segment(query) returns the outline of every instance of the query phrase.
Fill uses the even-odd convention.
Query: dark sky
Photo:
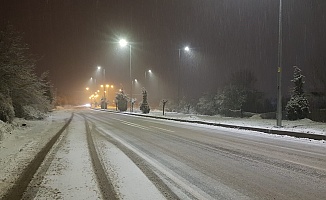
[[[100,76],[96,72],[96,66],[106,67],[106,81],[118,88],[123,86],[128,94],[130,90],[129,75],[129,50],[120,48],[117,42],[122,36],[132,43],[132,77],[137,78],[142,86],[146,85],[153,101],[163,98],[171,98],[177,95],[178,76],[180,80],[180,95],[196,99],[205,92],[215,92],[223,87],[231,73],[241,69],[251,69],[258,78],[257,88],[265,92],[270,97],[276,97],[278,26],[279,0],[273,0],[85,0],[0,0],[0,20],[2,26],[9,22],[19,31],[24,33],[25,42],[30,45],[32,53],[41,57],[36,69],[37,73],[49,70],[52,81],[58,92],[80,97],[89,81],[90,77],[94,77],[100,82]],[[283,94],[289,92],[294,65],[300,66],[307,78],[309,88],[313,65],[326,65],[326,0],[283,0]],[[192,49],[191,53],[181,52],[179,60],[178,50],[188,44]],[[148,68],[152,70],[155,77],[149,76],[145,79],[145,72]],[[135,94],[140,93],[140,85],[135,85]]]

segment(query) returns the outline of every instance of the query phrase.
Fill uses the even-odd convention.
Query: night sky
[[[151,101],[158,101],[163,98],[173,98],[177,96],[178,83],[180,83],[180,95],[192,99],[196,99],[206,92],[214,93],[223,87],[231,73],[241,69],[251,69],[258,78],[257,88],[265,92],[268,97],[276,97],[277,90],[278,28],[279,0],[51,0],[0,0],[0,23],[2,27],[9,22],[18,31],[24,33],[25,42],[29,44],[32,52],[39,58],[36,68],[37,74],[49,70],[51,79],[58,92],[81,99],[86,98],[85,87],[89,85],[91,76],[101,83],[101,76],[96,70],[97,66],[105,67],[107,83],[115,85],[116,89],[123,87],[128,94],[130,90],[129,73],[129,49],[120,47],[117,40],[124,38],[131,42],[132,62],[132,77],[138,79],[135,89],[135,96],[140,102],[140,88],[146,85]],[[283,0],[283,92],[286,96],[290,87],[294,64],[299,66],[306,77],[307,89],[311,88],[312,70],[314,65],[326,65],[326,0]],[[188,44],[192,52],[186,52],[180,49]],[[147,74],[145,81],[145,72],[148,68],[154,71],[152,75]]]

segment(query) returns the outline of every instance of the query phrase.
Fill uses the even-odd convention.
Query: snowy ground
[[[35,155],[60,129],[64,124],[66,120],[70,117],[73,110],[60,110],[49,114],[49,117],[41,121],[28,121],[20,119],[15,119],[14,125],[9,125],[0,121],[0,200],[4,191],[5,191],[17,180],[19,172],[32,160]],[[235,118],[229,118],[218,116],[207,116],[188,114],[182,114],[167,112],[165,117],[192,120],[196,120],[242,126],[251,126],[263,128],[285,130],[308,133],[313,134],[326,135],[326,123],[319,123],[306,119],[295,121],[283,121],[283,127],[279,128],[275,126],[276,122],[275,120],[267,120],[254,117],[245,119]],[[149,115],[162,116],[162,111],[154,110]],[[117,160],[112,159],[112,162],[117,162]],[[104,151],[102,154],[106,154]]]
[[[267,119],[263,119],[256,115],[250,118],[239,118],[223,117],[218,115],[216,116],[209,116],[193,114],[184,114],[172,112],[166,112],[166,115],[163,117],[181,119],[192,121],[201,121],[232,125],[243,126],[280,130],[297,132],[315,134],[322,135],[326,135],[326,123],[316,122],[309,119],[305,119],[294,121],[282,120],[282,127],[276,127],[276,120]],[[158,110],[154,110],[149,113],[149,115],[158,116],[163,116],[162,111]],[[135,112],[140,113],[140,110]]]
[[[63,126],[65,122],[71,115],[71,111],[61,110],[63,111],[57,111],[49,114],[48,118],[44,120],[40,121],[28,121],[21,119],[15,119],[14,125],[10,125],[3,123],[0,124],[1,135],[2,135],[0,143],[0,200],[4,192],[17,180],[18,176],[21,172],[34,157],[41,149]]]

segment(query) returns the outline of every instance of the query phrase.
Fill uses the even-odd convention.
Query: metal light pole
[[[145,85],[145,89],[147,85],[147,83],[146,85],[147,81],[147,73],[152,73],[152,71],[151,70],[147,70],[146,72],[145,70],[145,83],[144,81]],[[148,89],[148,88],[147,87],[147,89]]]
[[[181,77],[179,76],[181,76],[180,72],[181,64],[181,50],[183,49],[178,49],[179,66],[178,69],[178,94],[177,98],[178,104],[179,106],[180,100],[180,81]],[[191,49],[187,46],[185,47],[184,48],[185,51],[189,51]]]
[[[106,80],[106,79],[105,75],[106,77],[105,72],[105,68],[103,68],[103,77],[103,81],[102,79],[103,83],[104,85]],[[102,67],[100,66],[98,66],[97,69],[100,70],[102,69]]]
[[[123,47],[127,45],[129,45],[129,55],[130,61],[129,59],[130,63],[129,61],[130,75],[129,73],[130,77],[129,75],[130,81],[129,79],[131,86],[130,84],[131,88],[130,86],[131,89],[130,94],[130,112],[132,112],[133,111],[132,106],[133,101],[132,96],[133,87],[132,78],[131,63],[132,56],[131,55],[131,44],[127,44],[129,43],[124,39],[121,39],[119,42],[120,46]]]
[[[130,63],[129,61],[130,75],[130,80],[131,88],[130,97],[131,95],[130,104],[130,112],[133,112],[133,96],[132,98],[133,94],[132,96],[133,89],[132,78],[131,63],[131,46],[129,43],[129,55],[130,61],[129,59]]]
[[[179,60],[178,71],[178,86],[177,93],[178,91],[177,96],[177,100],[179,106],[180,100],[179,96],[180,92],[180,73],[181,63],[180,56],[181,58],[180,51],[182,49],[178,49],[178,56]]]
[[[277,126],[282,126],[282,97],[281,84],[282,66],[282,0],[280,0],[279,3],[279,27],[278,46],[278,61],[277,80],[277,88],[278,92],[277,99],[277,117],[276,115],[277,121]]]

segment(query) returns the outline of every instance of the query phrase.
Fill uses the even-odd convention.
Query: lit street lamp
[[[130,44],[124,39],[120,39],[119,43],[121,47],[125,47],[125,46],[129,45],[129,70],[130,70],[129,73],[130,71],[129,76],[130,80],[129,80],[131,85],[130,94],[130,112],[132,112],[133,111],[132,106],[132,101],[133,101],[132,97],[132,93],[133,89],[132,88],[133,86],[131,72],[132,74],[131,69],[131,44]]]
[[[179,66],[178,69],[178,94],[177,98],[178,104],[179,106],[180,100],[180,81],[181,77],[179,76],[181,76],[180,72],[181,64],[181,50],[183,50],[187,52],[191,51],[190,50],[189,46],[187,46],[182,49],[178,49]]]
[[[153,72],[151,70],[147,70],[146,72],[145,70],[145,88],[148,89],[147,87],[147,83],[146,85],[147,81],[147,73],[151,74]]]
[[[146,72],[145,70],[145,80],[146,78],[147,73],[152,73],[152,71],[151,70],[147,70]]]
[[[106,72],[104,67],[103,70],[103,78],[102,83],[105,84],[105,80],[106,82],[105,78],[106,79],[105,75],[106,76],[105,74]],[[103,68],[101,67],[102,66],[98,66],[97,69],[100,70]]]
[[[101,88],[103,88],[103,98],[105,98],[105,90],[104,85],[100,85]]]

